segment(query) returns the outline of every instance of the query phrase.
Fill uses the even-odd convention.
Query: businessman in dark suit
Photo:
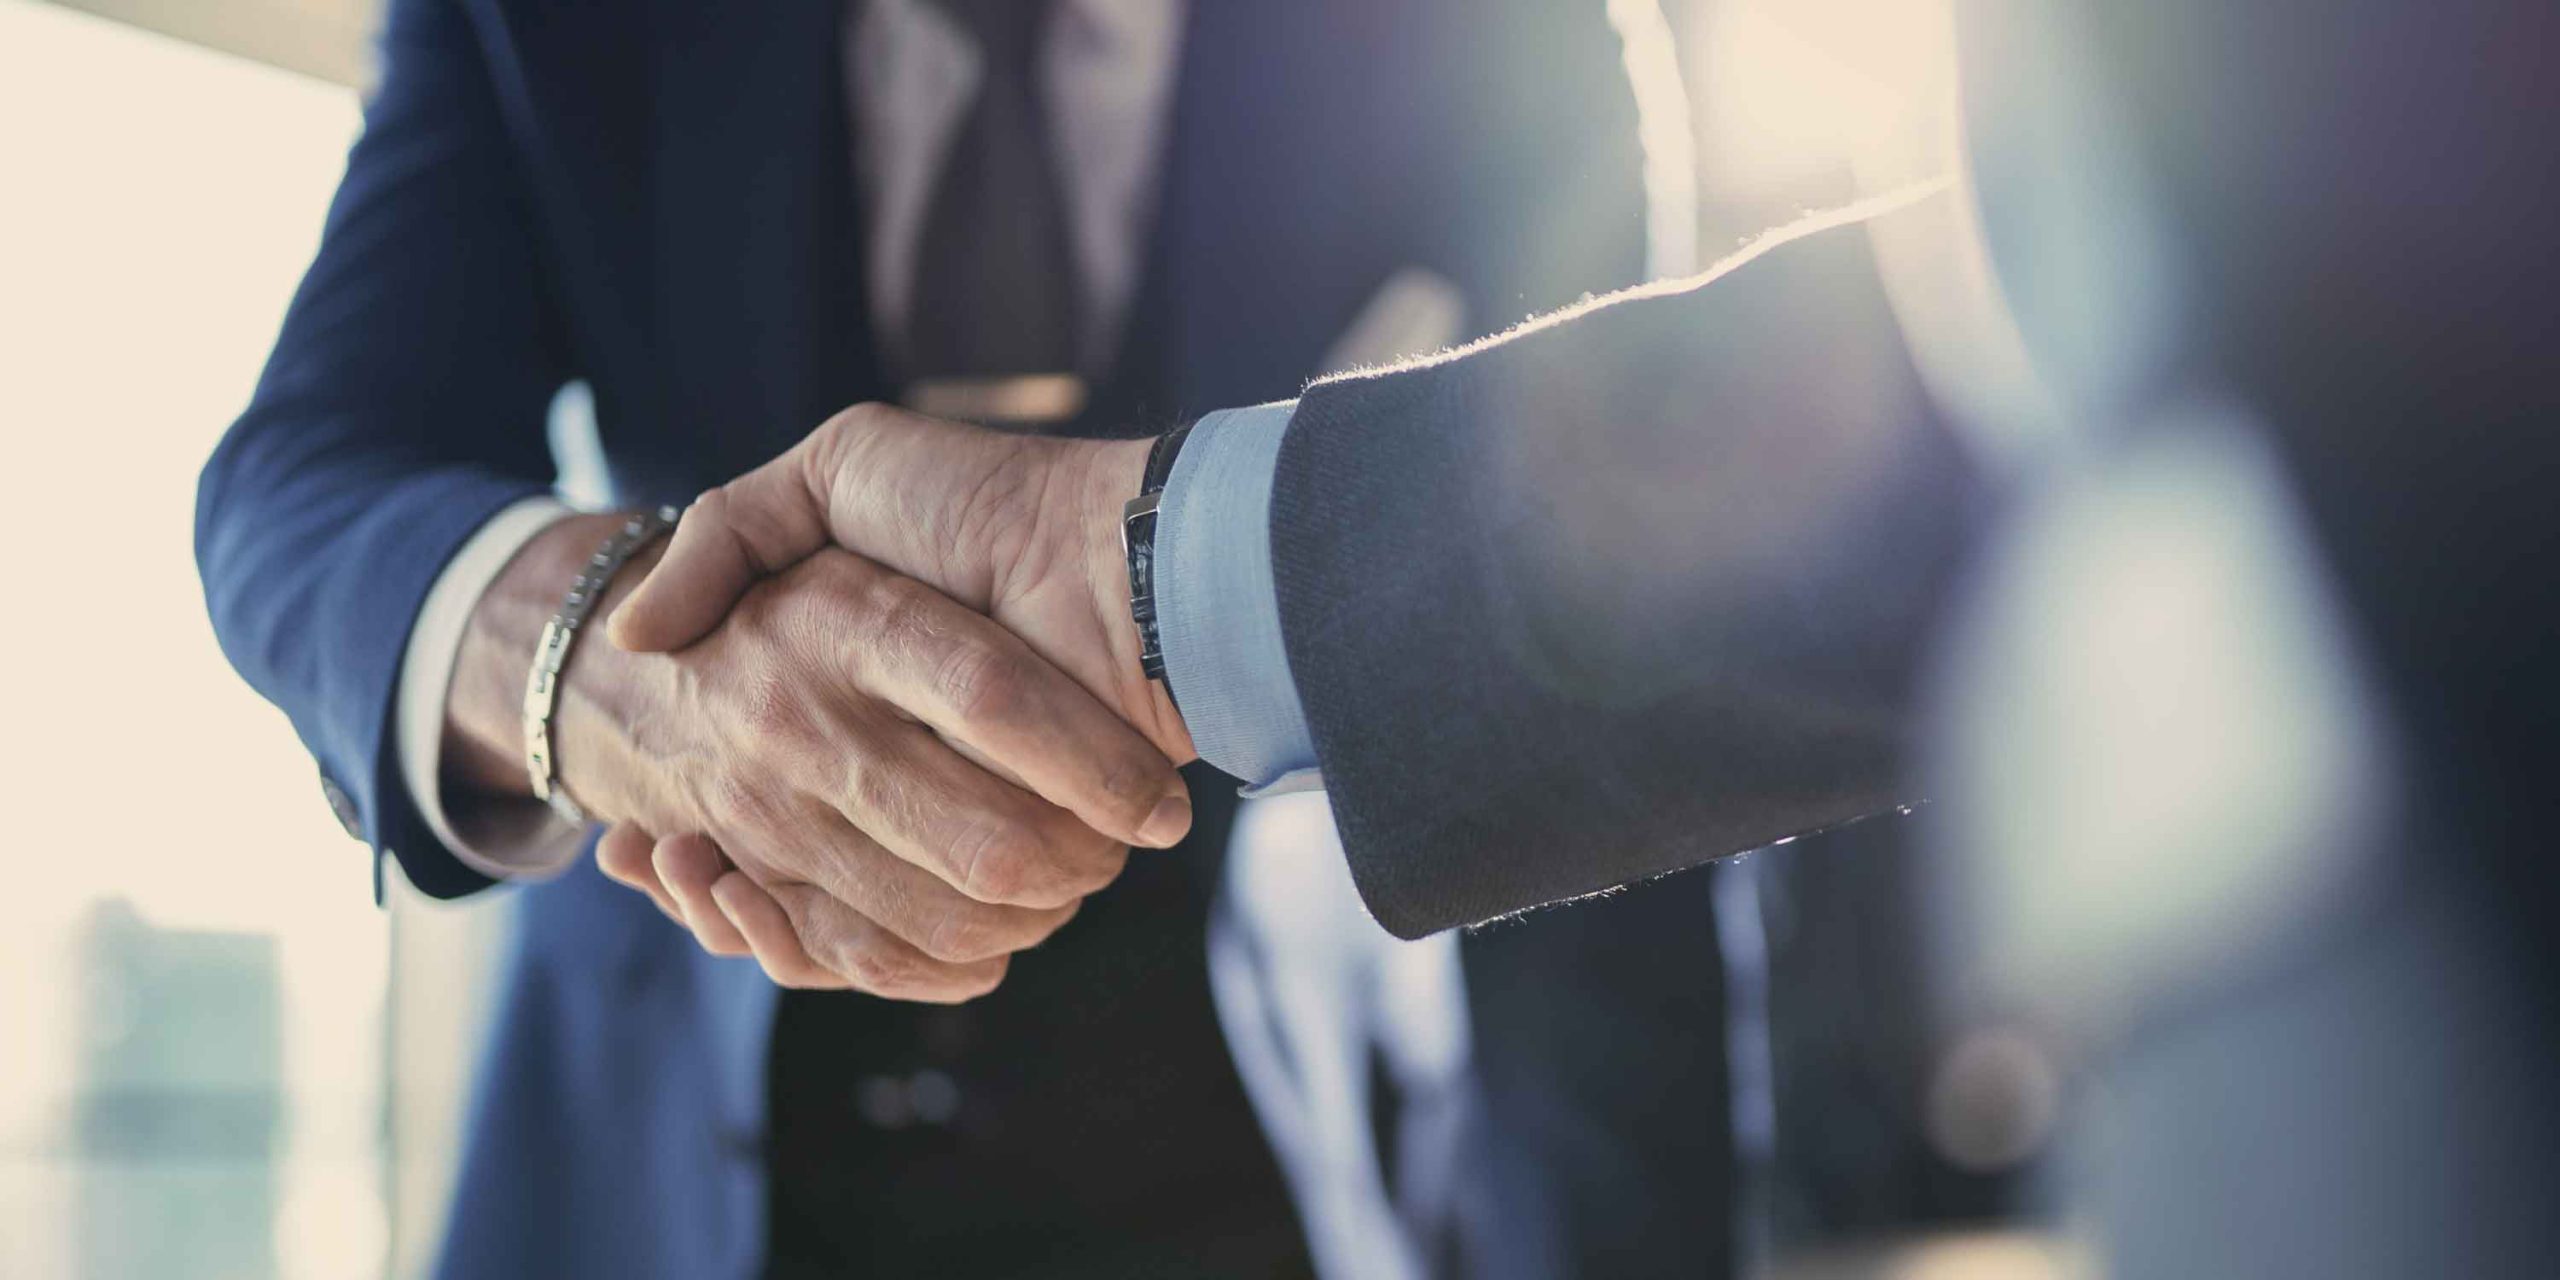
[[[1635,171],[1614,42],[1596,15],[1447,3],[1264,6],[1066,3],[1030,30],[1031,6],[798,0],[755,12],[676,2],[594,12],[497,0],[401,0],[390,7],[382,78],[322,243],[252,404],[204,471],[198,550],[217,631],[237,667],[294,719],[349,830],[437,896],[558,870],[528,890],[442,1262],[447,1275],[737,1275],[869,1267],[939,1274],[1277,1274],[1303,1267],[1293,1218],[1218,1038],[1200,960],[1213,857],[1127,858],[1121,844],[1220,843],[1233,784],[1180,787],[1164,752],[1189,753],[1169,719],[1151,741],[986,621],[882,568],[846,558],[802,567],[827,590],[766,590],[718,641],[645,662],[590,637],[565,654],[551,789],[600,814],[713,834],[826,944],[766,960],[786,981],[942,1001],[986,992],[1018,949],[1048,940],[996,995],[960,1011],[777,988],[748,963],[710,958],[580,856],[581,832],[532,799],[519,715],[537,635],[616,518],[554,507],[542,419],[562,383],[590,385],[615,500],[636,507],[683,499],[770,456],[842,404],[887,398],[1059,435],[1132,428],[1292,392],[1388,279],[1417,268],[1439,279],[1479,330],[1634,272]],[[1640,980],[1667,967],[1625,939],[1574,964],[1628,971],[1626,1008],[1697,1014],[1681,1048],[1611,1072],[1539,1059],[1535,1020],[1490,984],[1489,1090],[1536,1102],[1474,1203],[1480,1253],[1552,1270],[1616,1262],[1691,1273],[1723,1246],[1718,1209],[1653,1228],[1632,1260],[1600,1186],[1622,1172],[1682,1203],[1712,1203],[1724,1173],[1712,1077],[1685,1124],[1592,1099],[1671,1100],[1715,1057],[1715,1011]],[[729,897],[669,901],[693,927],[742,944]],[[1712,937],[1697,930],[1670,969],[1712,993]]]

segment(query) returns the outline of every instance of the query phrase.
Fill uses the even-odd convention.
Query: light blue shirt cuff
[[[1155,545],[1159,635],[1169,684],[1202,759],[1249,784],[1247,795],[1319,786],[1312,739],[1289,669],[1279,621],[1270,539],[1270,511],[1276,460],[1295,401],[1212,413],[1196,422],[1168,478],[1159,506]]]

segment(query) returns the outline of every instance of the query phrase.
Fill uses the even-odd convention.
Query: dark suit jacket
[[[1640,292],[1420,367],[1317,385],[1302,399],[1279,458],[1272,517],[1284,638],[1357,883],[1379,920],[1407,937],[1598,891],[1884,811],[1907,801],[1904,749],[1921,652],[1979,522],[1980,484],[1909,363],[1863,228],[1851,224],[1786,240],[1710,280]]]
[[[383,75],[313,264],[252,403],[204,470],[197,549],[217,632],[236,667],[293,719],[354,832],[432,895],[458,896],[485,884],[431,837],[397,776],[390,712],[410,621],[446,559],[491,513],[552,483],[545,405],[572,378],[590,384],[617,499],[677,502],[776,453],[841,405],[892,395],[866,327],[835,0],[587,5],[509,0],[394,0]],[[1418,264],[1456,281],[1487,328],[1633,274],[1637,241],[1631,104],[1598,14],[1530,2],[1328,0],[1318,5],[1193,5],[1157,224],[1128,339],[1093,418],[1108,429],[1153,430],[1183,414],[1292,394],[1388,274]],[[585,866],[528,892],[476,1110],[445,1268],[452,1275],[742,1276],[762,1251],[773,990],[749,965],[705,957],[636,897]],[[1493,939],[1477,996],[1480,1056],[1499,1117],[1469,1201],[1483,1256],[1558,1271],[1699,1273],[1721,1258],[1723,1158],[1714,950],[1705,911],[1670,895],[1634,905],[1654,931],[1588,935],[1625,914]],[[1209,1019],[1200,930],[1229,788],[1206,784],[1191,852],[1146,858],[954,1033],[910,1009],[865,1014],[885,1070],[926,1042],[964,1041],[963,1085],[1014,1119],[1020,1183],[987,1200],[986,1222],[1046,1197],[1114,1195],[1152,1224],[1288,1261],[1287,1212]],[[1581,973],[1594,1030],[1564,1053],[1549,1045],[1538,993]],[[1612,1061],[1603,1027],[1657,1020]],[[1685,1206],[1681,1216],[1645,1215],[1638,1187]],[[951,1170],[917,1164],[916,1189]],[[1037,1105],[1080,1090],[1087,1106]]]

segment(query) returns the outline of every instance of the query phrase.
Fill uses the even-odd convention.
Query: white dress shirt
[[[1465,1000],[1455,935],[1406,944],[1367,917],[1320,796],[1246,801],[1229,850],[1230,868],[1213,924],[1212,983],[1240,1073],[1287,1177],[1320,1271],[1331,1280],[1403,1280],[1423,1276],[1424,1234],[1444,1231],[1449,1168],[1470,1096]],[[1071,244],[1084,287],[1087,369],[1106,365],[1126,317],[1147,242],[1179,56],[1184,0],[1060,0],[1043,54],[1044,90],[1061,167]],[[853,0],[844,52],[873,327],[895,354],[912,314],[916,251],[941,162],[976,92],[980,56],[969,37],[928,0]],[[506,508],[465,544],[432,587],[405,651],[396,720],[401,774],[430,829],[469,866],[499,879],[556,873],[579,855],[585,836],[533,800],[448,804],[439,782],[445,701],[464,632],[478,599],[522,547],[572,508],[543,497]],[[1458,339],[1455,291],[1418,271],[1395,279],[1336,349],[1335,364],[1366,365]],[[1374,1047],[1401,1094],[1401,1158],[1391,1194],[1370,1134],[1367,1062]]]

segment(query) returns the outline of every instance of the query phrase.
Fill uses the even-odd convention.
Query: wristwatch
[[[1147,678],[1165,684],[1165,672],[1154,587],[1154,545],[1160,499],[1180,450],[1191,428],[1188,424],[1157,438],[1148,455],[1138,495],[1124,505],[1121,527],[1122,542],[1129,573],[1131,608],[1141,642],[1140,665]]]

